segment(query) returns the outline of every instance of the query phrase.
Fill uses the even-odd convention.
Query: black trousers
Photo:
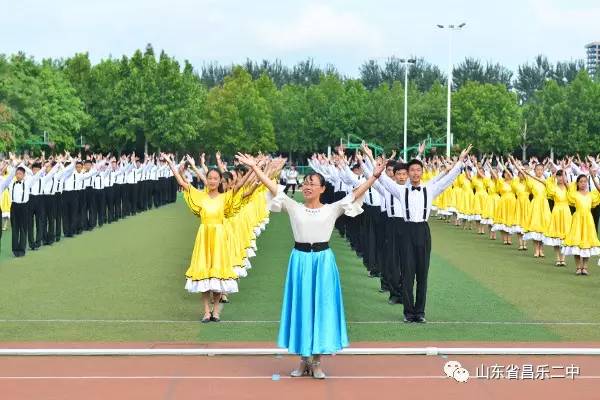
[[[12,234],[12,249],[13,253],[17,258],[25,255],[27,243],[27,230],[30,217],[29,212],[29,203],[15,203],[14,201],[11,205],[10,215]]]
[[[159,201],[158,200],[159,206],[163,206],[167,201],[167,179],[165,178],[159,178],[158,181]]]
[[[145,181],[145,197],[146,195],[145,204],[145,209],[148,210],[152,208],[153,206],[153,189],[154,181],[153,181],[149,179]]]
[[[377,263],[376,264],[377,252],[377,241],[376,232],[380,211],[380,207],[363,204],[363,207],[365,211],[361,230],[361,234],[363,246],[363,263],[369,272],[373,274],[380,274],[381,272]]]
[[[137,199],[138,195],[137,184],[128,184],[126,185],[127,191],[127,195],[126,195],[128,206],[128,214],[126,215],[135,215],[137,212]]]
[[[80,215],[79,209],[80,205],[78,201],[80,196],[79,195],[80,191],[64,191],[62,195],[63,227],[63,232],[66,237],[72,237],[76,232],[78,228],[79,215]]]
[[[285,187],[284,192],[287,196],[288,193],[290,188],[292,189],[292,195],[294,195],[296,191],[296,187],[297,185],[296,183],[288,184],[286,183]]]
[[[386,245],[387,251],[387,257],[385,265],[386,280],[390,294],[390,298],[394,297],[399,299],[403,299],[402,269],[402,265],[404,261],[403,244],[405,240],[406,222],[401,218],[389,218],[386,228],[386,233],[388,240]]]
[[[86,203],[87,197],[84,189],[76,191],[78,209],[77,213],[76,226],[75,234],[82,234],[84,227],[87,222],[84,215],[87,207]]]
[[[388,217],[386,212],[380,211],[378,220],[377,221],[376,237],[377,251],[375,260],[377,267],[381,272],[381,289],[385,290],[389,290],[388,274],[387,269],[388,264],[387,261],[388,231],[391,218]]]
[[[179,187],[175,177],[171,175],[168,179],[170,183],[170,190],[171,198],[170,196],[171,203],[175,203],[177,199],[177,195]]]
[[[84,215],[85,221],[83,227],[83,229],[90,231],[96,227],[97,223],[97,219],[95,191],[92,186],[85,189],[85,206]]]
[[[362,245],[360,227],[361,229],[364,212],[354,217],[348,217],[346,221],[346,236],[350,243],[352,248],[356,252],[358,256],[362,257]]]
[[[44,245],[50,245],[55,242],[56,220],[56,216],[57,210],[55,198],[55,195],[42,195],[42,202],[44,210],[43,217],[42,225],[43,231],[43,241]]]
[[[158,179],[152,181],[152,185],[153,201],[154,207],[159,207],[160,205],[160,182]]]
[[[425,316],[425,312],[427,285],[427,280],[429,267],[431,248],[431,236],[429,227],[427,222],[418,223],[406,222],[406,227],[402,250],[404,257],[404,261],[401,266],[402,268],[402,277],[404,314],[407,319]],[[413,292],[416,277],[416,301]]]
[[[45,218],[44,215],[44,207],[42,197],[42,195],[31,195],[28,202],[29,206],[29,221],[27,229],[29,245],[32,250],[39,248],[41,245],[44,234],[44,227],[43,222]]]
[[[123,200],[122,202],[123,194],[123,190],[124,184],[115,184],[113,187],[114,192],[113,194],[114,206],[115,220],[121,219],[123,216]]]
[[[138,211],[146,211],[148,208],[148,181],[144,180],[145,181],[140,181],[138,184],[138,194],[139,192],[138,199]]]
[[[75,234],[79,234],[83,232],[83,231],[87,225],[87,204],[89,200],[89,196],[86,192],[86,189],[77,191],[78,201],[78,217],[76,227]]]
[[[55,210],[55,235],[54,237],[56,242],[59,242],[61,238],[63,229],[62,228],[63,206],[63,194],[60,192],[54,194]]]
[[[92,215],[92,222],[95,227],[97,225],[102,227],[106,220],[105,189],[94,189],[93,193],[94,199],[93,203],[94,209]]]
[[[114,195],[114,186],[104,188],[105,194],[105,211],[106,219],[107,223],[111,223],[115,220],[115,216]]]
[[[139,182],[135,184],[137,196],[136,199],[136,212],[141,212],[143,209],[143,181],[139,181]]]

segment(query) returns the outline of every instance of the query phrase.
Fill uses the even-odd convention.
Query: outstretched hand
[[[373,176],[378,179],[386,168],[386,162],[382,162],[386,160],[382,160],[378,162],[377,163],[373,171]]]
[[[252,157],[246,154],[238,153],[237,153],[235,157],[238,161],[247,166],[251,168],[257,166],[256,160]]]
[[[459,160],[464,160],[464,159],[470,152],[472,148],[472,144],[470,144],[466,147],[468,148],[463,149],[461,153],[460,152]]]
[[[186,155],[186,159],[191,166],[194,167],[195,167],[195,161],[190,155]]]

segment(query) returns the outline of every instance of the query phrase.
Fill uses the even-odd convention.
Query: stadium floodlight
[[[446,156],[449,157],[450,155],[451,141],[451,98],[452,76],[453,72],[452,55],[452,32],[461,30],[467,24],[464,22],[456,26],[454,24],[443,26],[445,25],[437,24],[437,27],[441,29],[448,29],[449,33],[449,57],[447,91],[447,123],[446,152]]]
[[[405,75],[404,84],[404,112],[403,141],[403,158],[406,163],[407,160],[407,130],[408,96],[408,69],[411,64],[416,64],[416,59],[412,58],[403,59],[398,60],[404,64],[404,71]]]

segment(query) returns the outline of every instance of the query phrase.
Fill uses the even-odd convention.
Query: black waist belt
[[[325,250],[329,248],[329,243],[327,242],[312,243],[303,243],[295,242],[294,248],[297,250],[304,252],[317,252]]]

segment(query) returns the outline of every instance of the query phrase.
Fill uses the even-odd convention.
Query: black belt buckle
[[[294,248],[297,250],[304,252],[317,252],[325,250],[329,248],[329,246],[328,242],[308,243],[303,243],[295,242]]]

